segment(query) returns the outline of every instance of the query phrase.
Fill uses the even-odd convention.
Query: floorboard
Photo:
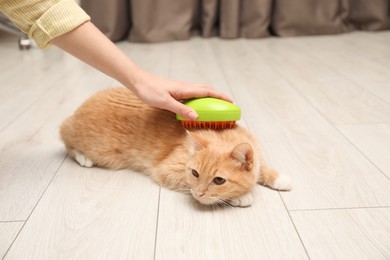
[[[300,52],[304,52],[321,62],[329,68],[343,76],[346,79],[363,89],[373,94],[378,98],[390,104],[390,76],[388,72],[390,51],[384,42],[379,41],[386,37],[387,33],[352,33],[352,34],[337,36],[335,37],[327,36],[323,38],[311,38],[301,41],[294,41],[295,45],[299,47]],[[368,116],[365,121],[358,121],[362,123],[375,121],[376,117],[370,120]],[[388,109],[385,111],[379,111],[388,113]]]
[[[353,209],[314,211],[299,211],[291,213],[294,223],[295,223],[303,242],[306,246],[311,259],[382,259],[389,259],[390,255],[390,244],[387,242],[390,241],[390,208],[372,208],[370,209]]]
[[[341,125],[337,126],[340,131],[374,164],[390,179],[390,124],[371,124],[369,125]]]
[[[7,251],[12,244],[18,233],[22,227],[24,223],[25,222],[0,222],[0,259],[3,259]]]
[[[111,171],[95,168],[81,168],[74,160],[67,159],[31,216],[8,253],[6,259],[135,259],[152,259],[154,251],[155,234],[159,188],[146,177],[126,170],[122,171]]]
[[[367,68],[363,71],[358,71],[361,67],[359,60],[353,58],[357,55],[344,55],[349,46],[345,43],[342,45],[344,39],[343,35],[338,38],[331,38],[327,37],[314,40],[310,39],[288,39],[287,43],[278,39],[271,40],[264,44],[257,44],[254,42],[248,42],[248,44],[258,55],[264,59],[284,77],[288,82],[304,96],[307,101],[332,123],[336,124],[357,123],[367,123],[390,122],[390,104],[378,94],[382,94],[386,91],[372,93],[369,87],[378,81],[372,81],[381,79],[377,74],[383,74],[384,68],[380,67],[381,71],[379,71],[379,66]],[[367,78],[371,81],[367,87],[362,81],[356,79],[363,76]],[[342,43],[338,45],[332,43],[336,41]],[[389,82],[390,78],[387,75],[386,82]],[[360,52],[365,52],[362,47]],[[330,48],[335,45],[338,47]],[[359,53],[357,49],[355,53]]]
[[[62,121],[68,116],[87,98],[95,92],[110,84],[112,80],[95,72],[85,73],[82,80],[76,78],[58,88],[52,88],[40,97],[19,117],[0,133],[0,184],[0,221],[26,220],[63,161],[66,155],[63,144],[59,141],[59,127]],[[22,101],[15,100],[15,105]]]
[[[308,259],[304,248],[301,243],[287,212],[277,192],[263,187],[257,187],[255,191],[255,201],[251,208],[220,208],[211,209],[207,207],[203,207],[189,197],[169,191],[162,190],[156,248],[156,259],[262,259]]]

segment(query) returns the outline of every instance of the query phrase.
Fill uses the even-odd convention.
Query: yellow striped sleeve
[[[40,48],[45,48],[51,40],[76,28],[85,22],[90,20],[90,18],[80,6],[73,0],[4,0],[0,0],[0,8],[11,21],[23,31],[29,35],[29,37],[34,39]]]

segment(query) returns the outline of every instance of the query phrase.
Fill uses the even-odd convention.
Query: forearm
[[[134,87],[135,76],[142,70],[136,65],[113,43],[106,37],[90,22],[86,22],[72,31],[58,37],[52,40],[51,43],[62,49],[100,71],[114,78],[123,84],[132,91],[136,91]]]

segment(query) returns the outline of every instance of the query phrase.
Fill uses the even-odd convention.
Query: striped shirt
[[[80,6],[73,0],[0,0],[0,10],[21,30],[27,34],[30,38],[34,39],[40,48],[45,48],[51,40],[76,28],[90,19],[90,18]]]

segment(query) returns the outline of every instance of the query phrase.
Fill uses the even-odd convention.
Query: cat
[[[167,188],[191,194],[196,200],[205,205],[228,204],[233,206],[244,207],[250,206],[253,201],[252,190],[257,183],[264,185],[276,190],[291,190],[291,182],[288,176],[280,175],[266,165],[261,155],[259,146],[254,136],[246,129],[237,125],[234,129],[216,130],[205,129],[199,130],[187,130],[183,128],[172,112],[154,108],[143,103],[130,91],[125,88],[112,88],[99,92],[86,101],[76,110],[74,114],[63,122],[60,129],[60,134],[70,156],[82,166],[87,167],[95,166],[113,169],[119,169],[128,168],[148,175],[158,184]]]

